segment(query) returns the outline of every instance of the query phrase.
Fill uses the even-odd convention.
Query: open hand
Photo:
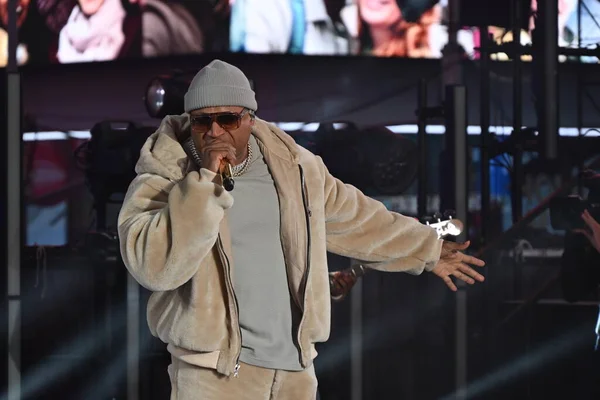
[[[587,209],[580,215],[589,229],[577,229],[573,231],[579,233],[580,233],[586,236],[590,243],[595,247],[598,252],[600,252],[600,223],[594,219]]]
[[[460,251],[467,249],[470,244],[469,241],[462,243],[457,243],[444,241],[442,247],[440,258],[436,265],[431,272],[441,278],[452,291],[458,291],[451,277],[457,278],[469,284],[474,284],[476,280],[480,282],[484,281],[484,277],[473,269],[469,264],[480,267],[484,266],[485,262],[475,257],[464,254]]]

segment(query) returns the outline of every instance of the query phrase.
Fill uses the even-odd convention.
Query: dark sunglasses
[[[248,109],[245,109],[239,113],[228,112],[198,115],[190,115],[190,121],[192,130],[196,133],[207,133],[215,122],[222,128],[226,130],[234,130],[240,127],[243,116],[248,113]]]

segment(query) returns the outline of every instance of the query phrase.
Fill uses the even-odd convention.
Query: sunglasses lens
[[[222,128],[227,130],[231,130],[239,128],[241,119],[239,115],[235,114],[225,113],[226,114],[192,116],[191,121],[191,126],[193,130],[197,133],[204,133],[210,130],[213,124],[213,120]]]
[[[205,132],[209,130],[211,126],[212,122],[212,120],[210,116],[196,116],[191,119],[191,126],[194,131],[199,132]]]
[[[227,129],[235,129],[239,127],[239,123],[240,119],[238,115],[232,114],[221,114],[216,117],[217,122],[222,128]]]

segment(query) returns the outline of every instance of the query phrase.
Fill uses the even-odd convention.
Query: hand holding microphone
[[[232,176],[231,163],[232,161],[236,160],[236,150],[233,145],[225,142],[218,142],[216,141],[203,147],[202,155],[202,167],[221,175],[222,177],[224,188],[228,191],[234,190],[234,181]]]

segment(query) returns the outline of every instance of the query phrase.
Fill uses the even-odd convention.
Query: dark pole
[[[513,152],[512,200],[512,215],[513,223],[515,223],[522,217],[522,198],[523,174],[522,155],[523,153],[521,141],[522,115],[522,74],[520,37],[522,21],[520,2],[522,0],[512,0],[513,15],[514,17],[512,30],[513,34],[513,130],[512,134],[517,135],[516,146]]]
[[[22,166],[21,98],[21,84],[16,55],[18,41],[17,12],[17,0],[9,0],[7,5],[8,19],[8,59],[6,74],[7,91],[3,94],[6,98],[6,130],[2,136],[6,145],[5,168],[6,185],[5,196],[6,223],[5,228],[8,234],[6,240],[7,290],[8,305],[7,342],[8,348],[7,399],[20,399],[22,394],[21,385],[21,312],[22,305],[21,296],[21,253],[25,230],[23,229]]]
[[[445,144],[445,161],[443,167],[447,178],[452,184],[447,186],[445,192],[441,192],[441,201],[450,203],[450,208],[456,210],[456,217],[464,222],[463,233],[456,239],[461,242],[465,241],[468,235],[468,166],[467,125],[466,87],[462,85],[450,85],[446,87],[445,100],[445,121],[446,125]],[[457,281],[458,292],[455,297],[455,382],[456,398],[465,398],[468,379],[468,337],[467,330],[468,320],[467,293],[463,284]]]
[[[581,55],[577,59],[577,72],[576,76],[577,82],[577,120],[578,136],[582,138],[583,120],[583,107],[582,90],[584,90],[584,86],[582,70],[581,66],[582,62]],[[583,1],[579,1],[577,8],[578,41],[578,50],[582,48],[581,38],[582,34],[582,17]],[[577,164],[579,173],[583,172],[584,161],[581,156]],[[578,185],[578,192],[582,195],[584,190],[580,182]]]
[[[8,0],[7,6],[8,18],[8,27],[7,25],[8,33],[8,50],[7,73],[17,73],[17,61],[16,57],[18,44],[17,11],[18,0]]]
[[[462,85],[451,85],[446,87],[445,102],[445,111],[446,127],[445,142],[446,162],[444,168],[447,172],[447,177],[452,183],[451,190],[447,191],[447,197],[449,204],[448,208],[456,211],[456,217],[463,221],[464,225],[463,233],[459,236],[458,240],[463,241],[467,239],[468,225],[468,161],[470,158],[468,153],[467,138],[467,98],[466,87]]]
[[[481,133],[480,170],[481,177],[480,181],[481,187],[481,211],[480,215],[481,219],[480,244],[484,246],[488,239],[488,224],[490,213],[490,165],[489,148],[491,143],[491,139],[489,130],[490,120],[490,94],[489,53],[488,44],[489,40],[488,33],[488,29],[486,25],[479,27],[481,40],[480,47],[480,118]]]
[[[535,63],[539,68],[534,68],[534,75],[540,74],[541,82],[541,107],[538,107],[538,119],[543,139],[543,154],[548,159],[556,159],[558,155],[558,83],[557,79],[558,61],[558,46],[557,42],[558,34],[558,3],[554,0],[538,0],[538,15],[536,27],[534,34],[534,46],[540,51],[535,51],[534,57]]]
[[[420,218],[427,214],[427,161],[428,156],[427,152],[426,135],[426,126],[428,110],[427,87],[427,81],[423,79],[419,80],[418,93],[418,107],[417,111],[418,121],[418,132],[417,136],[418,152],[418,172],[417,205],[417,213]]]

